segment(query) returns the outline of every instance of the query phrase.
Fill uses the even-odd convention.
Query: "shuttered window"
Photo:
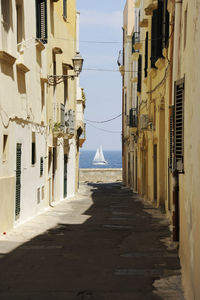
[[[181,173],[184,171],[184,79],[181,80],[176,82],[175,83],[175,109],[174,114],[175,120],[174,137],[174,141],[175,161],[175,169]]]
[[[169,168],[172,169],[173,165],[173,124],[174,116],[174,112],[173,107],[171,112],[170,119],[170,151],[169,164]]]
[[[141,92],[142,75],[142,55],[139,55],[138,64],[138,75],[137,90],[139,92]]]
[[[18,143],[16,149],[16,185],[15,202],[15,215],[16,217],[19,216],[20,212],[20,208],[21,192],[21,151],[22,145]]]
[[[63,18],[66,19],[67,19],[67,0],[63,0]]]
[[[47,5],[46,0],[36,0],[36,33],[37,37],[43,44],[47,43]]]
[[[151,42],[151,67],[155,67],[155,63],[158,59],[159,58],[163,57],[162,52],[163,48],[165,48],[168,46],[169,34],[169,13],[167,9],[167,0],[158,0],[158,7],[157,9],[153,11],[152,21]]]
[[[145,70],[144,68],[145,77],[146,79],[148,72],[148,32],[146,32],[145,47]]]
[[[167,9],[168,1],[169,0],[163,0],[163,20],[162,37],[162,48],[166,48],[168,47],[169,35],[169,13]]]
[[[40,159],[40,174],[41,178],[43,176],[44,164],[44,160],[42,156]]]

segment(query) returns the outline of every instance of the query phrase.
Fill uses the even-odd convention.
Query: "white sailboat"
[[[105,160],[103,152],[102,145],[100,145],[97,149],[95,156],[93,160],[93,165],[106,165],[108,162]]]

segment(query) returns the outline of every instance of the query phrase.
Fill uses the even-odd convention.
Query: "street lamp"
[[[72,60],[73,65],[73,69],[75,73],[74,75],[49,75],[47,76],[48,82],[48,84],[54,86],[61,83],[65,80],[69,78],[73,80],[74,80],[75,77],[78,77],[82,70],[83,63],[84,59],[82,57],[79,52],[76,52],[76,54],[74,58]]]
[[[84,59],[82,57],[78,51],[73,59],[72,58],[73,66],[74,70],[77,75],[78,77],[80,73],[81,73]]]

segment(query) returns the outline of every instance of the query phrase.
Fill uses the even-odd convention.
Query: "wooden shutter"
[[[36,0],[36,32],[37,38],[41,40],[42,43],[47,43],[47,5],[46,0]]]
[[[145,70],[144,68],[145,77],[147,77],[148,71],[148,32],[146,32],[145,47]]]
[[[138,64],[138,76],[137,91],[140,92],[141,92],[142,75],[142,55],[139,55]]]
[[[152,22],[151,42],[151,67],[155,67],[155,64],[158,59],[158,58],[163,57],[162,52],[162,47],[163,27],[163,2],[162,0],[158,0],[158,9],[157,9],[153,11]]]
[[[174,111],[173,108],[170,116],[170,153],[169,164],[169,168],[172,169],[173,165],[173,127],[174,115]]]
[[[168,0],[164,0],[163,5],[163,23],[162,28],[163,26],[162,33],[162,48],[164,48],[168,47],[169,35],[169,13],[167,9]]]
[[[176,82],[175,83],[175,121],[174,136],[175,146],[174,144],[175,150],[175,169],[179,171],[181,174],[184,170],[184,79],[181,80]]]
[[[17,144],[16,153],[16,186],[15,203],[15,216],[17,217],[20,213],[20,209],[21,191],[21,152],[22,154],[21,150],[22,146],[21,144]]]

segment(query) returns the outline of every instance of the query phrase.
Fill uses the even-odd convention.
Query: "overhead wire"
[[[102,69],[88,68],[83,68],[83,71],[90,71],[105,72],[118,72],[119,74],[119,70],[115,69]],[[125,70],[123,70],[123,72],[128,73],[139,73],[137,71]]]
[[[94,128],[104,132],[111,133],[118,133],[119,134],[120,133],[121,135],[121,131],[114,131],[103,129],[93,125],[94,124],[88,123],[87,124]]]
[[[102,121],[97,121],[86,119],[84,119],[88,122],[93,123],[105,123],[110,122],[120,117],[121,115],[122,117],[122,113],[110,119]]]

